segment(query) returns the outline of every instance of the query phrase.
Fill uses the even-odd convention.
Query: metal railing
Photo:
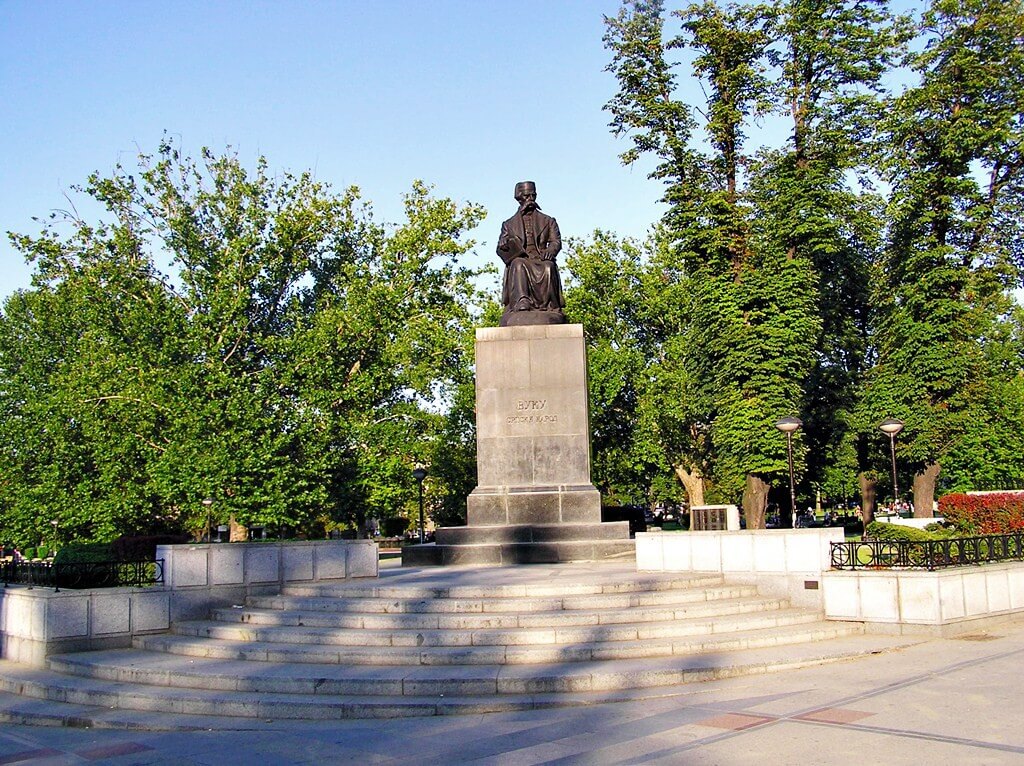
[[[921,541],[891,540],[846,541],[831,544],[831,565],[833,569],[936,569],[1024,559],[1024,531],[1012,534],[980,536]]]
[[[146,560],[110,561],[68,563],[9,561],[0,563],[0,579],[5,584],[22,584],[35,586],[72,589],[158,585],[164,583],[164,559]]]

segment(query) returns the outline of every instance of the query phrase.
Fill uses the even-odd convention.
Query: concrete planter
[[[276,593],[283,584],[327,582],[359,577],[376,577],[378,573],[377,544],[371,541],[305,541],[285,542],[158,546],[157,558],[164,558],[165,586],[138,588],[107,588],[55,591],[49,588],[13,585],[0,589],[0,657],[41,666],[49,654],[130,646],[135,635],[164,631],[175,621],[206,618],[213,608],[243,603],[249,595]]]
[[[640,533],[636,535],[637,568],[642,571],[711,572],[724,574],[730,582],[757,584],[764,594],[776,596],[787,596],[796,605],[822,607],[820,576],[830,567],[830,543],[842,541],[845,535],[842,528],[811,529],[757,530]]]
[[[944,635],[956,633],[1024,611],[1024,563],[1012,562],[960,567],[934,571],[912,570],[863,570],[826,572],[822,581],[826,617],[830,619],[863,621],[879,632]]]

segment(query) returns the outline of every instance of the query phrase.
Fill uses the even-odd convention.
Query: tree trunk
[[[232,514],[229,519],[229,542],[244,542],[248,540],[248,528],[237,522],[235,516]]]
[[[913,482],[913,492],[914,518],[930,518],[934,516],[933,510],[936,482],[942,468],[938,462],[927,463],[924,469],[916,473]]]
[[[359,539],[365,539],[368,537],[367,530],[367,526],[368,518],[365,512],[357,510],[355,513],[356,527],[356,537]]]
[[[858,474],[858,481],[860,486],[861,500],[861,510],[863,524],[866,532],[868,524],[874,521],[877,504],[877,486],[878,482],[876,477],[865,473]]]
[[[693,467],[689,470],[683,466],[677,465],[674,470],[678,478],[683,485],[687,495],[690,507],[704,505],[704,479],[698,467]]]
[[[765,529],[765,514],[770,483],[760,474],[748,473],[746,477],[746,483],[742,500],[747,529]]]

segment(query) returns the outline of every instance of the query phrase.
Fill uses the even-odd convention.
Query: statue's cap
[[[528,188],[536,192],[536,187],[535,182],[531,181],[521,181],[516,184],[514,193],[517,197],[521,190],[524,190]]]

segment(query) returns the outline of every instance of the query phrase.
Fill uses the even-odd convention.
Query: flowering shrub
[[[1024,492],[1002,492],[979,495],[957,494],[944,495],[939,501],[939,511],[948,524],[952,525],[962,534],[974,535],[1001,534],[1024,531]]]

